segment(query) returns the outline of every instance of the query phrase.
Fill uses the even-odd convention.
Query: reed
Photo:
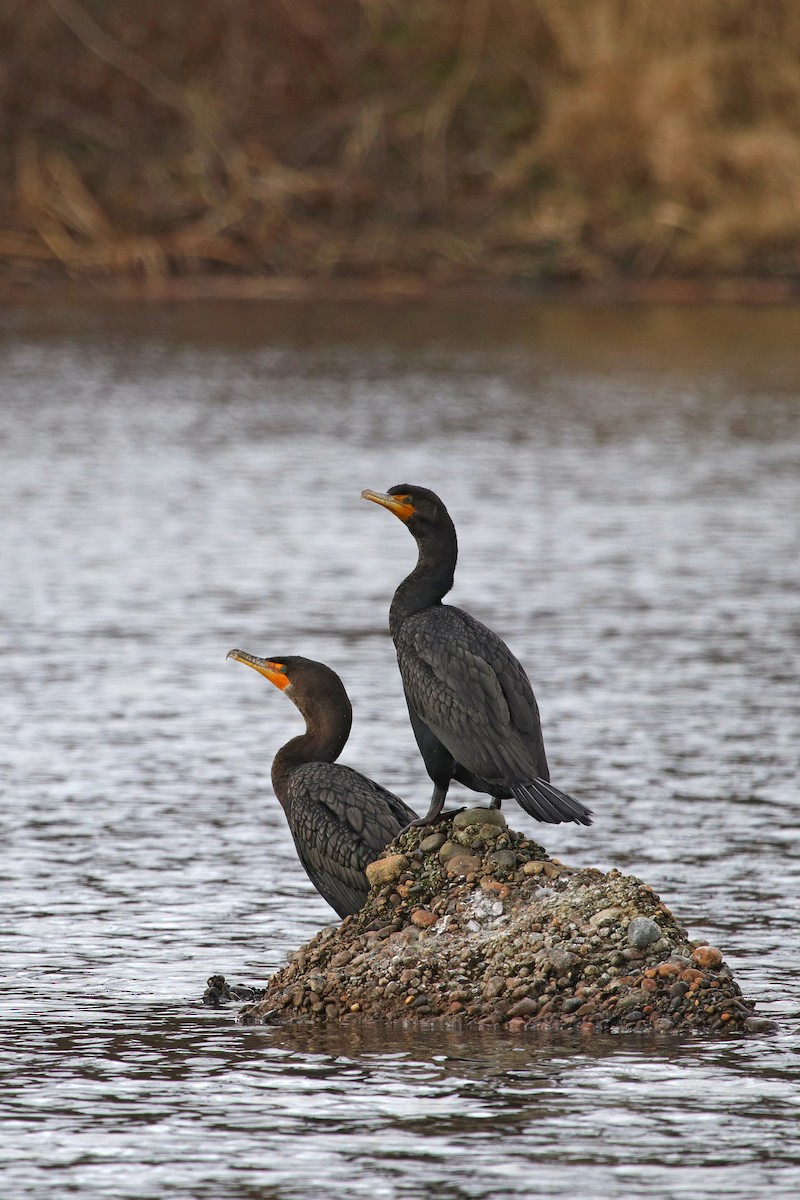
[[[0,107],[6,131],[0,150],[0,267],[6,274],[35,273],[167,275],[215,272],[315,277],[418,273],[434,280],[489,278],[641,278],[730,274],[795,275],[800,267],[800,6],[793,0],[416,0],[116,0],[10,0],[0,21],[7,66],[0,76]]]

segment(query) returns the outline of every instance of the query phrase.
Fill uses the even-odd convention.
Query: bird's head
[[[248,665],[262,675],[291,698],[292,678],[294,667],[299,660],[295,658],[282,656],[278,658],[261,658],[239,649],[232,649],[225,657]]]
[[[301,656],[281,656],[261,658],[239,649],[232,649],[226,657],[245,664],[261,674],[286,695],[305,716],[314,715],[315,719],[335,719],[346,724],[345,740],[349,731],[352,711],[349,699],[340,677],[330,668],[324,664]]]
[[[414,537],[418,539],[432,533],[454,533],[452,522],[444,503],[433,491],[416,485],[400,484],[389,489],[387,493],[381,493],[367,489],[361,492],[361,497],[385,507],[406,524]]]

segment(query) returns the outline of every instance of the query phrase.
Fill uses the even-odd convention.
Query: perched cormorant
[[[543,822],[591,824],[591,813],[582,803],[550,785],[538,709],[531,685],[522,666],[499,637],[465,611],[440,602],[452,587],[457,557],[456,529],[441,498],[425,488],[405,484],[392,487],[387,494],[364,490],[360,495],[390,510],[406,524],[418,544],[418,565],[396,590],[390,607],[389,626],[396,649],[413,731],[434,787],[429,813],[419,823],[432,823],[441,811],[452,778],[474,790],[491,794],[493,808],[512,795],[528,814]]]
[[[306,720],[306,732],[279,749],[272,764],[273,789],[284,810],[303,867],[320,895],[342,916],[359,911],[370,889],[364,870],[402,829],[415,820],[417,815],[400,799],[353,769],[335,762],[348,740],[352,722],[352,707],[340,677],[326,665],[299,656],[260,658],[234,648],[226,655],[257,670],[291,699]]]

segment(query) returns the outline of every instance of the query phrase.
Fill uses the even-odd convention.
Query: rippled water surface
[[[800,312],[789,310],[603,310],[505,306],[231,306],[6,311],[0,318],[0,603],[2,838],[0,1171],[3,1197],[368,1198],[578,1196],[749,1200],[800,1195],[797,987],[800,481]],[[409,1031],[248,1029],[198,1003],[208,974],[259,982],[333,915],[302,874],[268,780],[272,753],[301,727],[296,710],[254,673],[224,659],[228,648],[322,658],[342,674],[355,705],[355,729],[343,758],[424,809],[430,791],[409,730],[386,623],[391,591],[415,559],[408,531],[358,493],[403,481],[433,486],[446,499],[461,535],[455,598],[505,636],[534,677],[554,780],[595,809],[595,826],[546,828],[547,848],[574,863],[621,867],[648,880],[696,936],[716,943],[779,1032],[745,1041],[614,1038],[589,1040]],[[516,826],[543,832],[515,808]]]

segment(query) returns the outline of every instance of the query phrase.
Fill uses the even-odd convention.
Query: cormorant
[[[306,720],[306,732],[279,748],[272,765],[273,789],[284,810],[302,865],[317,890],[341,917],[359,911],[370,889],[364,870],[397,834],[418,816],[403,801],[372,780],[335,761],[346,744],[352,724],[352,707],[340,677],[326,665],[296,655],[262,659],[235,648],[226,655],[255,669],[291,699]]]
[[[591,824],[591,813],[581,802],[551,786],[538,709],[529,679],[520,663],[497,635],[462,609],[440,603],[452,587],[457,557],[456,529],[442,500],[429,489],[405,484],[392,487],[386,494],[365,490],[360,495],[388,509],[406,524],[419,546],[417,566],[396,590],[390,607],[389,626],[396,649],[412,727],[434,789],[428,814],[418,824],[432,823],[441,811],[451,779],[493,797],[492,807],[499,807],[502,799],[513,796],[527,813],[542,822]]]

